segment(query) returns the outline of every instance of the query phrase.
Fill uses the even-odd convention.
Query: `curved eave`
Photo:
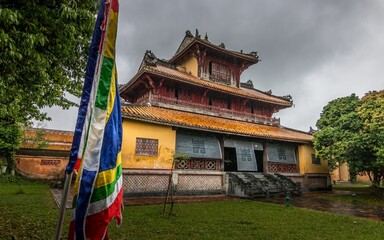
[[[137,79],[139,79],[140,76],[145,72],[145,68],[140,69],[135,75],[134,75],[132,79],[120,88],[119,87],[120,96],[124,96],[124,92],[136,83]]]
[[[201,131],[240,136],[272,140],[293,142],[300,143],[312,143],[312,136],[309,134],[294,130],[285,128],[262,125],[234,120],[222,119],[218,117],[207,116],[196,113],[190,113],[174,110],[156,108],[147,106],[143,107],[132,106],[130,107],[124,107],[122,113],[123,118],[144,122],[168,126]],[[199,122],[195,124],[191,119],[192,119]],[[246,130],[251,127],[253,131]],[[231,126],[236,126],[235,128],[231,128]]]

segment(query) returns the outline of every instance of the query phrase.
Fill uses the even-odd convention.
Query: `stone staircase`
[[[242,172],[233,172],[228,174],[228,190],[227,195],[247,198],[251,198],[273,196],[284,196],[286,195],[297,196],[301,195],[301,188],[300,183],[293,182],[292,180],[285,176],[277,173],[271,174],[262,173]]]

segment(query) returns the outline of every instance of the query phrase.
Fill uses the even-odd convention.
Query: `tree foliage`
[[[330,102],[324,107],[319,119],[316,124],[319,131],[314,134],[314,149],[315,147],[317,157],[328,160],[328,164],[331,170],[335,169],[339,163],[346,161],[346,150],[350,142],[355,136],[361,125],[361,121],[356,110],[361,104],[360,99],[354,93],[350,96],[336,99]]]
[[[314,136],[314,146],[317,157],[328,159],[331,169],[336,167],[338,163],[346,161],[348,163],[351,175],[353,175],[364,172],[368,174],[374,185],[378,186],[384,177],[384,90],[380,91],[373,91],[368,93],[361,99],[354,95],[337,99],[330,102],[324,108],[320,118],[317,123],[318,131]]]
[[[16,150],[20,142],[20,138],[7,136],[22,124],[28,124],[33,120],[49,120],[48,115],[40,110],[45,107],[60,106],[65,109],[76,104],[66,99],[65,94],[69,93],[78,96],[80,95],[82,78],[84,77],[89,45],[93,29],[98,2],[93,0],[78,1],[74,0],[0,0],[0,108],[1,112],[0,119],[0,133],[0,150],[2,155],[9,149],[4,143],[11,144]]]
[[[371,180],[375,186],[379,186],[384,177],[384,90],[380,91],[373,91],[366,94],[361,100],[361,105],[357,110],[362,122],[362,126],[359,133],[350,146],[348,159],[350,159],[349,164],[350,170],[355,173],[364,172],[368,173]]]

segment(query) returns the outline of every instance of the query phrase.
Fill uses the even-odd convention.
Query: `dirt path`
[[[318,198],[322,195],[336,194],[341,195],[350,195],[352,198],[352,193],[347,191],[335,191],[331,192],[319,192],[303,193],[303,195],[299,197],[293,197],[290,202],[291,205],[297,207],[316,210],[343,214],[375,220],[384,221],[384,207],[363,205],[359,204],[332,201],[324,198]],[[279,197],[272,198],[258,199],[256,200],[260,201],[273,203],[280,204],[285,204],[285,198]]]

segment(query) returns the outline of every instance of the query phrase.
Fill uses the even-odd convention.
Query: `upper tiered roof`
[[[248,66],[252,65],[260,61],[258,55],[257,57],[257,52],[254,51],[249,53],[244,53],[241,51],[235,51],[226,49],[224,42],[219,45],[212,44],[208,39],[207,33],[204,39],[202,39],[196,28],[196,33],[194,37],[188,29],[184,38],[174,56],[168,61],[171,63],[176,63],[188,50],[193,48],[197,45],[203,46],[216,52],[219,52],[226,56],[231,58],[240,60],[245,61]]]
[[[267,92],[263,92],[253,88],[235,87],[201,79],[188,73],[178,70],[176,65],[164,60],[158,59],[151,51],[147,51],[141,64],[139,72],[125,85],[120,88],[120,93],[123,98],[128,98],[129,95],[134,93],[133,89],[139,85],[139,79],[147,74],[153,74],[161,77],[165,77],[179,82],[202,87],[231,95],[247,98],[263,102],[275,104],[284,107],[288,107],[292,106],[292,100],[288,97],[283,97],[275,96]]]

